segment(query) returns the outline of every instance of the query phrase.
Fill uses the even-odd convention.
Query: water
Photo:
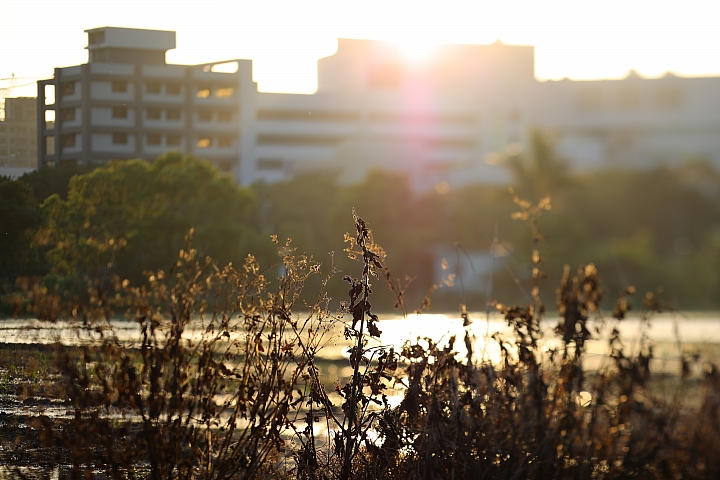
[[[681,367],[681,352],[690,351],[720,359],[720,313],[712,312],[655,315],[648,324],[636,317],[618,322],[611,319],[591,323],[590,331],[600,330],[588,344],[584,365],[587,370],[597,369],[608,360],[607,338],[612,328],[618,328],[628,353],[636,352],[640,337],[646,335],[654,346],[654,358],[650,369],[656,373],[679,374]],[[372,339],[368,346],[392,346],[398,351],[406,341],[428,338],[443,346],[452,336],[456,337],[454,347],[462,357],[466,354],[463,339],[465,332],[462,319],[450,314],[424,314],[405,317],[387,315],[382,317],[378,326],[383,333],[380,340]],[[75,325],[65,322],[52,323],[35,320],[14,320],[0,321],[0,344],[48,344],[59,342],[68,345],[98,342],[98,335],[85,333],[77,329]],[[13,395],[2,394],[0,398],[0,423],[20,418],[31,418],[40,414],[56,418],[68,418],[74,414],[63,401],[40,398],[21,399]],[[489,320],[482,313],[471,313],[470,333],[475,337],[474,347],[476,358],[498,362],[501,348],[489,337],[497,331],[511,344],[512,331],[499,315],[491,316]],[[349,344],[342,335],[342,326],[338,325],[337,330],[332,333],[333,340],[317,355],[326,361],[321,372],[339,383],[351,374],[346,351]],[[138,343],[140,337],[139,327],[135,322],[119,320],[111,322],[112,332],[122,343]],[[546,351],[560,345],[553,330],[558,320],[551,317],[540,325],[544,336],[540,348]],[[388,391],[391,405],[396,405],[402,398],[400,391]],[[318,422],[315,435],[320,438],[327,434],[325,422]],[[199,337],[200,331],[197,324],[188,330],[188,337]],[[44,478],[58,478],[59,470],[43,471]],[[330,392],[331,401],[338,407],[342,401],[334,392]],[[133,419],[118,412],[109,416],[124,420]],[[0,469],[0,480],[4,478],[8,473]],[[300,421],[296,426],[302,428]]]
[[[681,350],[713,355],[720,352],[720,312],[699,312],[684,314],[667,313],[653,316],[646,325],[639,317],[632,317],[619,322],[610,318],[589,323],[594,339],[589,342],[587,348],[588,357],[605,356],[608,350],[607,339],[612,328],[617,328],[630,353],[641,335],[646,335],[653,342],[656,361],[678,361]],[[465,331],[458,316],[450,314],[414,314],[403,318],[396,315],[383,315],[378,325],[382,333],[380,340],[370,339],[369,346],[393,346],[398,351],[406,341],[428,338],[443,346],[452,336],[456,337],[454,347],[462,357],[466,354],[463,339]],[[0,343],[13,344],[48,344],[58,342],[69,345],[98,342],[99,334],[84,332],[68,322],[44,322],[36,320],[13,320],[0,321]],[[484,314],[475,312],[469,316],[473,321],[469,329],[475,340],[474,346],[476,357],[496,362],[499,358],[501,348],[489,336],[498,331],[504,339],[512,343],[512,331],[500,315],[493,315],[488,320]],[[332,339],[318,355],[324,359],[337,360],[347,357],[346,350],[349,344],[342,336],[342,325],[338,324],[337,330],[331,333]],[[138,323],[124,320],[111,321],[112,332],[120,341],[128,344],[139,342],[140,336]],[[542,349],[547,350],[559,346],[559,341],[553,331],[558,319],[550,317],[541,324],[543,335]],[[187,330],[188,337],[200,337],[199,322]],[[599,333],[595,333],[595,327],[599,327]]]

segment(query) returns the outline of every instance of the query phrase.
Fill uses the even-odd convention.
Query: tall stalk
[[[373,260],[377,262],[376,255],[369,251],[367,244],[369,236],[369,231],[364,221],[353,212],[357,232],[356,243],[361,249],[363,258],[362,291],[360,314],[359,319],[354,312],[351,292],[351,311],[353,315],[353,329],[358,321],[360,322],[359,330],[355,331],[357,341],[354,352],[350,354],[355,356],[352,380],[350,387],[349,410],[347,418],[347,427],[343,429],[345,443],[341,479],[345,480],[349,478],[352,461],[356,444],[357,431],[356,412],[357,405],[363,385],[360,376],[360,367],[364,344],[363,340],[368,301],[371,271]]]

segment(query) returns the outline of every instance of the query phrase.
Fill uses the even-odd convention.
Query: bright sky
[[[536,73],[539,79],[563,78],[585,79],[622,77],[632,68],[646,76],[657,76],[669,70],[682,75],[720,75],[720,1],[714,0],[431,0],[209,0],[201,1],[171,0],[0,0],[0,17],[3,31],[0,37],[0,79],[16,74],[18,85],[51,76],[54,67],[86,63],[87,28],[110,26],[177,30],[177,48],[167,55],[169,63],[199,63],[232,58],[253,58],[254,75],[261,91],[312,92],[316,89],[316,59],[335,53],[338,37],[380,39],[404,44],[413,59],[441,43],[490,43],[498,39],[511,44],[527,44],[536,46]],[[36,95],[34,86],[13,89],[11,96]],[[8,86],[9,81],[0,81],[0,87]]]

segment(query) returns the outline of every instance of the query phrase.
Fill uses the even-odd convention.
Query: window
[[[75,108],[64,108],[62,109],[61,110],[61,119],[64,121],[71,121],[75,120]]]
[[[230,87],[225,87],[227,88],[218,88],[215,93],[216,98],[227,98],[232,96],[234,91],[234,88]]]
[[[321,135],[307,135],[285,134],[276,134],[269,133],[265,134],[258,134],[257,139],[257,144],[262,145],[284,145],[291,146],[295,145],[312,146],[332,146],[337,144],[344,140],[345,137],[341,136]]]
[[[589,84],[591,85],[583,85],[576,93],[576,97],[575,101],[577,109],[582,112],[594,112],[602,110],[604,101],[603,98],[603,91],[596,85]]]
[[[623,86],[618,93],[618,106],[623,110],[632,110],[636,109],[641,106],[641,94],[639,89],[635,87],[629,86]]]
[[[74,134],[65,134],[61,136],[61,146],[64,147],[72,147],[76,145],[76,135]]]
[[[210,145],[210,138],[205,137],[203,138],[199,138],[197,142],[197,147],[200,148],[208,148]]]
[[[300,110],[286,110],[264,109],[259,109],[256,114],[256,119],[261,120],[294,121],[330,121],[334,122],[341,121],[357,121],[360,113],[352,111],[322,111]]]
[[[169,95],[180,95],[181,91],[181,85],[176,83],[170,83],[166,84],[166,93]]]
[[[177,134],[169,134],[171,135],[167,135],[166,140],[167,145],[172,145],[176,146],[181,144],[181,136]]]
[[[112,118],[117,119],[123,119],[128,117],[128,111],[127,107],[112,107]]]
[[[107,61],[107,54],[106,50],[102,49],[100,50],[95,50],[91,51],[92,59],[93,62],[103,63]]]
[[[233,137],[229,135],[224,135],[219,137],[218,142],[218,146],[228,148],[226,147],[231,147],[233,143]]]
[[[147,137],[147,144],[150,145],[161,145],[162,141],[162,137],[160,134],[154,133],[152,134],[148,134]]]
[[[103,31],[99,31],[97,32],[90,32],[88,35],[88,43],[92,45],[102,44],[105,40],[105,32]]]
[[[272,158],[261,158],[257,160],[256,166],[258,170],[282,170],[284,167],[284,162],[282,159]]]
[[[112,81],[111,84],[111,91],[117,93],[123,93],[127,92],[128,87],[128,83],[125,81]]]
[[[160,120],[161,118],[162,110],[159,108],[148,108],[146,112],[146,118],[149,120]]]
[[[75,82],[62,82],[60,85],[60,89],[62,96],[66,96],[73,95],[75,92]]]
[[[55,84],[45,84],[42,88],[43,92],[41,93],[44,98],[46,105],[51,105],[55,103],[56,89]],[[62,84],[60,84],[59,88],[62,88]]]
[[[128,144],[128,134],[126,133],[113,133],[112,136],[112,144],[117,145],[124,145]]]
[[[161,84],[157,82],[151,82],[146,84],[146,93],[151,94],[160,94],[161,92]]]
[[[54,128],[55,116],[55,110],[47,110],[44,112],[45,128],[48,129],[52,129]]]
[[[197,92],[196,95],[197,98],[209,98],[210,94],[210,88],[208,87],[199,87]]]
[[[218,121],[220,122],[227,123],[231,122],[233,117],[233,113],[230,111],[221,111],[219,112],[218,113]]]
[[[201,121],[207,122],[212,121],[212,111],[208,110],[200,110],[198,113],[198,119]]]
[[[177,109],[168,109],[166,113],[166,119],[169,120],[180,120],[181,118],[181,110]]]
[[[675,86],[665,86],[658,89],[656,93],[656,102],[657,106],[663,109],[669,109],[678,108],[681,103],[681,93],[679,89]]]

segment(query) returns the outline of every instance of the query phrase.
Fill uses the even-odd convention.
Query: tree
[[[80,175],[92,172],[98,165],[79,165],[74,162],[62,162],[52,166],[45,164],[38,169],[31,172],[26,173],[20,177],[20,180],[31,187],[34,196],[38,204],[42,204],[44,200],[53,194],[58,194],[62,199],[66,199],[68,192],[70,179],[76,175]]]
[[[298,176],[288,181],[272,184],[257,184],[253,187],[258,197],[259,207],[258,212],[260,224],[265,234],[276,234],[281,241],[291,238],[295,247],[324,261],[327,253],[337,247],[337,240],[342,238],[342,232],[338,234],[332,227],[332,209],[328,206],[336,204],[339,188],[334,174],[313,173]],[[344,219],[348,217],[349,208]]]
[[[42,219],[38,205],[32,194],[32,189],[22,182],[0,177],[0,280],[11,281],[19,275],[35,273],[40,269],[42,263],[38,252],[33,243],[33,234],[40,225]]]
[[[569,176],[569,163],[562,159],[558,158],[554,150],[554,146],[548,135],[536,130],[531,133],[531,155],[519,155],[509,158],[506,164],[514,178],[514,187],[521,197],[533,201],[537,201],[543,197],[557,193],[571,184]]]
[[[250,191],[239,187],[229,177],[221,175],[212,165],[191,156],[183,156],[178,152],[171,152],[150,163],[139,160],[112,163],[91,173],[72,178],[66,202],[55,194],[46,200],[43,210],[48,219],[47,229],[43,233],[44,240],[54,246],[47,255],[60,274],[87,274],[101,276],[107,273],[109,265],[124,278],[139,280],[144,270],[169,269],[183,245],[183,237],[194,227],[194,243],[201,253],[215,258],[221,263],[241,260],[247,252],[255,230],[248,221],[255,198]]]

